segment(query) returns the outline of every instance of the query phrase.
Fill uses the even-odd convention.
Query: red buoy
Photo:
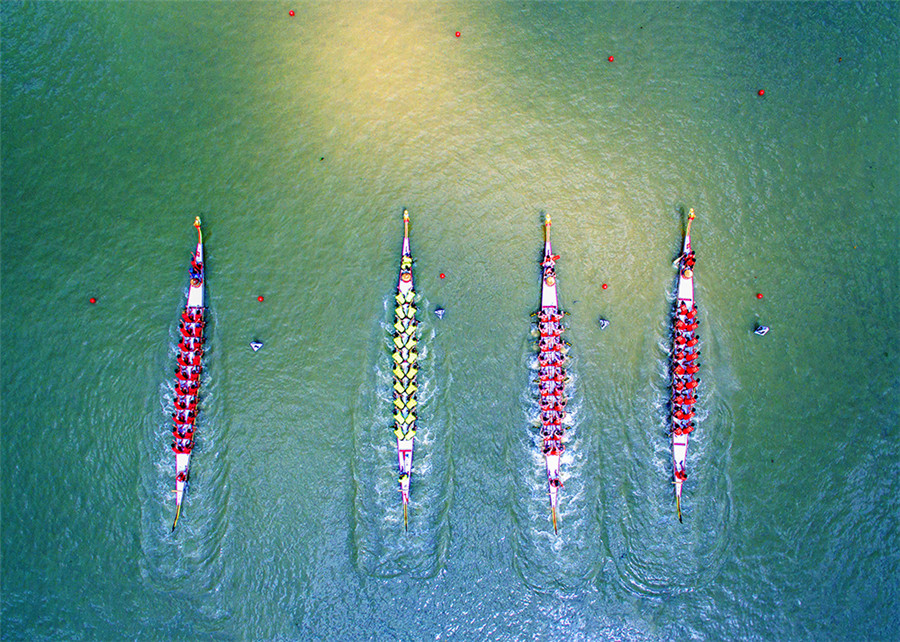
[[[758,95],[760,96],[764,96],[765,94],[765,90],[763,89],[759,89],[758,91]]]
[[[290,10],[289,12],[289,16],[294,17],[295,13],[294,10]]]
[[[604,289],[604,290],[608,288],[608,284],[604,283],[602,285],[602,289]]]
[[[456,31],[455,33],[455,37],[457,38],[461,37],[461,33],[460,31]]]
[[[757,293],[756,296],[757,299],[761,299],[763,298],[763,294],[761,293]]]
[[[440,279],[444,279],[445,278],[445,274],[444,273],[440,273]]]
[[[95,297],[91,297],[89,300],[90,303],[92,304],[96,304],[97,300]]]
[[[257,299],[259,302],[263,302],[264,300],[264,296],[260,295],[257,298]]]
[[[615,61],[614,56],[610,55],[608,58],[608,61],[612,63],[613,62]]]

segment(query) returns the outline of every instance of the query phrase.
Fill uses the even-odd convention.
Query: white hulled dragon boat
[[[545,246],[542,264],[541,304],[538,314],[538,384],[542,445],[542,451],[545,458],[551,514],[554,532],[557,532],[559,491],[562,486],[560,474],[560,457],[564,451],[563,438],[565,434],[566,405],[567,401],[565,386],[567,379],[564,364],[566,359],[567,345],[561,336],[565,329],[562,321],[564,313],[559,309],[555,265],[560,256],[553,254],[550,238],[551,217],[547,215],[545,221]]]
[[[682,254],[677,261],[679,273],[676,297],[672,320],[673,338],[671,383],[672,389],[670,427],[672,441],[673,467],[676,507],[679,520],[682,521],[681,502],[683,484],[687,477],[686,464],[689,435],[695,427],[694,418],[694,408],[699,380],[696,376],[699,370],[697,359],[699,352],[697,331],[697,310],[694,295],[694,272],[695,256],[691,247],[690,230],[695,214],[691,208],[685,231]]]
[[[408,511],[414,440],[417,428],[417,375],[418,367],[416,299],[412,270],[413,259],[410,252],[408,211],[403,209],[404,233],[398,282],[397,286],[392,358],[393,364],[393,425],[397,446],[400,491],[403,505],[404,529],[408,529]]]
[[[172,528],[173,532],[177,525],[190,473],[191,452],[194,446],[195,425],[202,367],[201,360],[203,354],[205,306],[204,296],[205,276],[203,246],[200,217],[196,217],[194,223],[198,236],[196,248],[191,257],[190,283],[186,305],[181,317],[179,328],[180,338],[178,348],[173,419],[173,441],[172,446],[176,459],[175,495],[176,513]]]

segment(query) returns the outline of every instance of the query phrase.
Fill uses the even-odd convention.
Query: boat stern
[[[558,500],[558,491],[561,484],[560,473],[560,455],[545,455],[548,483],[548,492],[552,509],[557,507]]]
[[[409,475],[401,475],[400,484],[401,499],[404,505],[408,505],[409,501],[410,493],[410,482]]]
[[[412,440],[398,440],[399,478],[399,488],[404,506],[404,512],[406,512],[406,506],[409,502],[411,470],[413,450]]]
[[[404,504],[408,503],[410,479],[413,455],[413,438],[410,436],[415,433],[411,426],[410,431],[402,435],[408,439],[397,438],[398,468],[400,491],[402,495]]]
[[[176,484],[175,493],[177,506],[181,504],[183,496],[188,480],[187,481],[190,459],[190,454],[180,453],[176,453]]]
[[[684,479],[684,475],[686,472],[686,457],[688,445],[688,434],[678,435],[673,434],[673,473],[675,492],[676,504],[679,521],[681,521],[681,510],[680,503]],[[681,477],[678,473],[682,473]]]

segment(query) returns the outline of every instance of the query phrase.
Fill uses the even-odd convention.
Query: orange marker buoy
[[[294,17],[295,15],[294,9],[289,11],[289,16]]]
[[[455,37],[457,38],[461,37],[461,33],[460,31],[456,31],[455,33]]]
[[[763,294],[761,293],[757,293],[756,297],[757,299],[761,299],[763,298]]]
[[[765,90],[763,89],[759,89],[758,91],[758,95],[760,96],[764,96],[765,94]]]
[[[259,302],[263,302],[264,300],[264,296],[260,295],[257,298],[257,299]]]
[[[612,63],[613,62],[615,61],[614,56],[610,55],[608,58],[608,61]]]
[[[439,274],[440,279],[444,279],[445,278],[445,274],[444,273],[440,273],[440,276]]]
[[[95,297],[91,297],[89,300],[90,303],[92,304],[96,304],[97,300]]]
[[[604,289],[604,290],[608,288],[608,284],[604,283],[602,285],[602,289]]]

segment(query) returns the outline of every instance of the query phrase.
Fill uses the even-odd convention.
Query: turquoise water
[[[835,639],[889,639],[900,624],[898,386],[898,202],[900,198],[900,3],[82,3],[1,3],[0,236],[2,488],[0,633],[4,639]],[[531,311],[538,305],[542,213],[552,214],[562,305],[570,311],[574,425],[567,454],[559,536],[551,536],[542,463],[533,446]],[[684,208],[698,212],[693,230],[702,355],[699,427],[692,437],[682,525],[675,518],[665,429],[668,320]],[[168,432],[178,315],[184,301],[195,214],[204,217],[210,316],[202,402],[191,484],[177,532],[171,534],[173,465]],[[405,206],[410,210],[422,324],[421,406],[409,534],[403,534],[390,432],[389,333]],[[756,320],[773,328],[764,339],[750,333]]]

